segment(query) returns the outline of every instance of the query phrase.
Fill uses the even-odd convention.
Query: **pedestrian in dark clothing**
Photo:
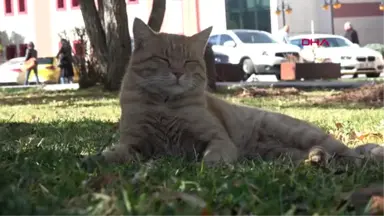
[[[61,39],[61,47],[56,57],[57,58],[59,59],[60,75],[60,82],[61,84],[68,83],[72,83],[73,81],[74,72],[73,67],[72,48],[70,44],[67,40],[63,39]]]
[[[29,42],[27,48],[25,58],[25,62],[30,61],[30,60],[33,61],[30,65],[28,63],[28,67],[26,71],[26,75],[24,85],[29,85],[29,78],[31,71],[33,71],[35,75],[37,85],[38,84],[40,84],[38,76],[38,69],[37,58],[38,54],[37,51],[34,47],[35,47],[33,42]]]
[[[350,22],[346,22],[344,25],[345,34],[344,37],[350,40],[352,43],[359,44],[359,41],[357,32],[352,26]]]

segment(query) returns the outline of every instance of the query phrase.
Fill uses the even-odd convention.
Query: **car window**
[[[275,40],[270,36],[265,33],[261,32],[245,31],[238,31],[234,32],[239,39],[244,43],[266,43],[277,43],[277,41]]]
[[[302,43],[302,39],[293,39],[295,40],[290,40],[290,44],[295,45],[301,48],[302,49],[303,47]]]
[[[228,35],[224,34],[223,33],[220,37],[220,40],[219,45],[223,45],[225,42],[230,41],[234,41],[232,37]]]
[[[349,44],[347,40],[340,38],[332,37],[330,38],[316,38],[320,41],[322,42],[321,47],[344,47],[351,46],[352,43],[350,42]]]
[[[209,36],[208,43],[210,43],[212,45],[217,45],[218,41],[218,37],[220,37],[218,35],[214,35],[210,37]]]

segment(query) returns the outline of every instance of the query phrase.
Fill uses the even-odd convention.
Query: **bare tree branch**
[[[152,3],[152,8],[148,23],[149,26],[155,31],[160,31],[164,19],[166,8],[166,0],[153,0]]]

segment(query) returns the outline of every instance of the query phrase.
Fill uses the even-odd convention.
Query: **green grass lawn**
[[[324,170],[304,165],[294,166],[287,160],[280,160],[273,163],[258,161],[248,161],[228,166],[208,169],[199,164],[190,164],[172,159],[167,159],[140,164],[129,164],[117,167],[104,167],[99,175],[87,173],[78,167],[80,155],[98,152],[104,145],[118,140],[115,125],[119,117],[119,108],[116,95],[104,93],[96,89],[85,91],[45,92],[37,90],[0,90],[0,139],[1,145],[0,176],[0,214],[26,214],[184,214],[194,215],[231,214],[276,215],[280,214],[291,215],[299,214],[320,215],[358,215],[361,211],[348,207],[348,203],[340,205],[342,193],[374,183],[383,183],[383,164],[368,162],[361,168],[349,166],[332,165]],[[287,95],[251,98],[236,98],[225,95],[220,95],[236,103],[242,103],[280,112],[313,122],[350,145],[358,145],[367,142],[383,143],[382,137],[384,113],[382,109],[370,108],[360,104],[311,104],[310,99],[321,97],[331,92],[304,92],[297,95]]]

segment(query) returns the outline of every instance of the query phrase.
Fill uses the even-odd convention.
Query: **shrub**
[[[372,49],[379,52],[384,56],[384,44],[380,44],[377,43],[373,44],[368,44],[364,47]]]

